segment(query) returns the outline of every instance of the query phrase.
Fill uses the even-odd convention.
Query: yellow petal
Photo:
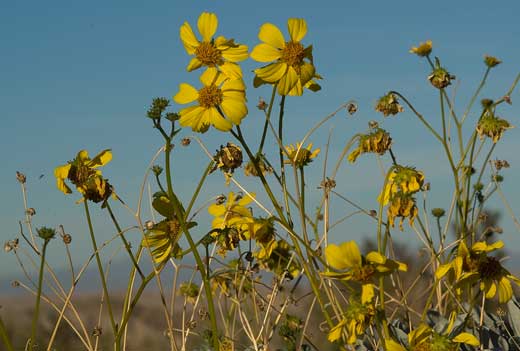
[[[268,44],[262,43],[254,47],[254,48],[250,55],[253,60],[260,62],[269,62],[277,60],[281,57],[281,51],[278,49]]]
[[[83,150],[79,151],[76,157],[76,159],[82,162],[82,163],[87,162],[90,160],[89,155],[87,150]]]
[[[229,61],[233,62],[237,62],[245,60],[248,58],[248,46],[244,45],[240,45],[236,47],[231,47],[222,51],[222,54],[223,58]]]
[[[258,36],[261,41],[279,49],[283,48],[285,45],[285,40],[279,28],[274,25],[270,23],[266,23],[261,26]]]
[[[179,86],[179,90],[177,94],[173,97],[174,101],[179,104],[187,104],[192,102],[198,99],[199,95],[198,91],[193,87],[190,85],[186,83],[181,83]]]
[[[463,332],[456,336],[452,339],[453,342],[462,343],[477,347],[480,345],[479,340],[473,335],[469,333]]]
[[[452,267],[452,265],[451,263],[447,263],[447,264],[440,265],[437,269],[435,273],[436,278],[439,280],[447,274]]]
[[[497,288],[496,284],[492,281],[484,281],[482,282],[481,283],[481,290],[484,290],[486,298],[489,299],[493,298],[496,294]]]
[[[296,83],[293,87],[289,92],[288,95],[291,96],[299,96],[303,95],[303,87],[299,79],[298,79]]]
[[[282,62],[278,63],[273,63],[258,69],[254,71],[257,76],[264,81],[270,83],[274,83],[278,81],[283,77],[287,70],[287,64]]]
[[[110,162],[112,158],[112,154],[110,149],[107,149],[102,151],[97,155],[88,163],[88,167],[95,168],[106,165],[106,164]]]
[[[56,180],[57,188],[61,191],[66,194],[68,194],[72,193],[71,189],[68,187],[64,181],[64,179],[60,178],[56,178]]]
[[[190,72],[199,68],[202,66],[202,62],[196,57],[193,57],[187,67],[187,71]]]
[[[505,303],[511,300],[513,294],[512,287],[510,282],[506,277],[502,277],[499,282],[498,290],[499,302],[500,303]]]
[[[362,287],[361,303],[364,304],[371,302],[375,295],[374,288],[374,284],[363,284]]]
[[[288,94],[292,88],[296,85],[298,81],[298,77],[297,73],[293,67],[289,66],[287,70],[287,73],[279,80],[278,85],[278,93],[281,95],[288,95]]]
[[[223,62],[225,63],[220,66],[223,74],[231,79],[241,79],[243,75],[241,69],[239,65],[231,62]]]
[[[288,29],[292,41],[297,42],[304,38],[307,32],[307,25],[305,19],[291,18],[288,21]]]
[[[333,342],[340,339],[343,328],[346,323],[346,321],[344,318],[343,320],[331,329],[327,337],[328,341]]]
[[[217,86],[221,84],[226,78],[226,77],[221,74],[220,73],[216,67],[208,67],[204,73],[199,77],[200,81],[206,86],[215,85]]]
[[[404,347],[393,340],[389,339],[388,338],[385,342],[386,350],[389,351],[406,351],[406,349]]]
[[[219,112],[214,108],[206,109],[204,120],[207,120],[219,130],[222,131],[228,131],[232,128],[233,124],[221,116]]]
[[[300,80],[302,85],[305,85],[314,77],[315,73],[315,68],[312,64],[305,62],[300,67]]]
[[[367,261],[373,263],[384,264],[386,261],[386,257],[377,252],[373,251],[369,253],[366,256]]]
[[[198,123],[198,121],[201,117],[205,109],[203,107],[199,106],[192,106],[181,110],[179,113],[181,116],[179,122],[182,127],[190,126],[195,131],[196,131],[195,127]]]
[[[227,118],[231,120],[235,125],[239,125],[242,119],[246,116],[248,111],[246,106],[244,102],[236,99],[226,98],[228,99],[224,99],[221,105],[222,110]]]
[[[180,37],[186,50],[189,55],[193,55],[195,52],[195,50],[200,44],[193,31],[189,23],[185,22],[180,28]]]
[[[194,126],[195,127],[195,131],[201,132],[205,132],[209,127],[212,123],[211,117],[215,116],[214,115],[213,111],[217,113],[218,113],[215,108],[205,108],[203,112],[200,115],[200,117],[196,122]]]
[[[67,179],[71,166],[71,164],[67,163],[67,164],[60,166],[56,167],[54,171],[54,174],[57,179]]]
[[[204,12],[199,17],[197,25],[198,29],[202,36],[204,42],[210,42],[212,37],[216,32],[218,25],[218,20],[216,14]]]

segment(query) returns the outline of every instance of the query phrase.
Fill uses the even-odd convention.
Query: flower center
[[[95,171],[88,167],[83,165],[78,165],[72,164],[69,173],[68,177],[71,182],[75,185],[78,186],[83,184],[87,181],[90,176],[96,173]]]
[[[220,50],[216,49],[212,43],[207,42],[203,42],[195,49],[195,54],[198,60],[202,62],[202,64],[208,66],[213,67],[222,63],[222,55]]]
[[[491,257],[487,257],[480,262],[479,263],[478,270],[482,278],[495,278],[500,275],[502,271],[502,267],[500,263],[497,258]]]
[[[371,278],[375,272],[375,268],[371,265],[364,265],[355,271],[353,276],[354,280],[358,281],[359,282],[368,282]]]
[[[282,50],[281,56],[281,60],[287,63],[289,66],[296,67],[301,65],[305,56],[304,48],[302,44],[298,42],[287,42],[285,46]]]
[[[223,95],[221,89],[220,89],[214,85],[209,85],[211,86],[206,86],[199,90],[199,94],[198,101],[200,105],[205,108],[215,107],[221,104],[223,99]]]

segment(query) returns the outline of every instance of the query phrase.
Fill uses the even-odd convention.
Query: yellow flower
[[[156,264],[163,264],[171,257],[180,254],[181,250],[178,244],[178,241],[180,237],[180,227],[179,222],[175,219],[166,219],[154,225],[150,230],[145,233],[145,236],[142,241],[142,245],[149,248],[151,250],[152,258]]]
[[[368,327],[372,322],[375,316],[375,307],[371,304],[364,304],[351,299],[348,304],[344,315],[339,323],[330,330],[327,337],[330,342],[333,342],[340,339],[344,330],[347,334],[347,344],[354,345],[359,336],[363,335]]]
[[[453,271],[457,289],[463,286],[472,286],[476,283],[479,283],[479,289],[484,292],[486,298],[491,299],[498,293],[499,303],[506,303],[512,298],[513,294],[511,283],[512,281],[520,285],[520,280],[511,274],[508,270],[503,267],[498,259],[492,256],[488,256],[487,253],[503,248],[504,244],[501,240],[491,244],[481,241],[472,245],[471,249],[468,249],[464,242],[461,242],[457,250],[457,256],[450,262],[439,266],[436,272],[436,279],[442,279],[448,272]]]
[[[197,25],[203,41],[199,41],[195,35],[189,23],[185,22],[180,28],[180,36],[186,50],[189,55],[194,55],[187,68],[188,71],[196,70],[202,66],[213,67],[218,67],[228,77],[234,79],[242,79],[242,72],[237,62],[247,59],[248,55],[248,48],[246,45],[236,44],[233,39],[227,39],[221,35],[214,39],[218,24],[218,20],[216,14],[203,12],[199,17]]]
[[[373,251],[364,256],[362,256],[357,245],[354,241],[349,241],[341,244],[340,246],[333,244],[328,245],[325,250],[326,259],[330,267],[343,272],[339,273],[335,272],[325,272],[324,275],[335,279],[355,281],[362,285],[361,302],[363,304],[370,302],[375,295],[373,279],[382,276],[390,274],[396,270],[407,271],[407,266],[403,263],[389,259],[377,252]]]
[[[392,141],[389,133],[382,129],[378,128],[372,132],[368,134],[362,135],[359,138],[358,147],[354,151],[349,154],[348,158],[349,162],[354,163],[361,154],[373,152],[382,155],[390,148]]]
[[[229,131],[233,125],[239,125],[248,112],[246,104],[245,89],[245,85],[241,79],[230,80],[214,68],[208,68],[200,77],[203,87],[198,90],[188,84],[184,83],[180,84],[179,91],[174,97],[175,102],[182,104],[186,104],[197,101],[197,104],[183,109],[179,112],[180,117],[179,121],[182,127],[190,126],[194,132],[206,132],[211,125],[222,131]]]
[[[421,57],[423,57],[427,56],[431,53],[432,49],[432,41],[428,39],[425,43],[421,42],[418,47],[412,47],[410,51],[409,52],[417,55]]]
[[[293,256],[292,247],[284,239],[280,239],[277,241],[273,239],[269,243],[260,245],[261,249],[254,254],[262,267],[271,271],[278,276],[285,275],[285,278],[293,280],[300,272],[300,267]]]
[[[378,197],[378,201],[383,203],[386,206],[393,196],[399,192],[406,194],[414,194],[420,190],[424,183],[424,174],[420,171],[415,170],[413,167],[396,166],[388,178],[388,180],[384,190]]]
[[[312,50],[312,46],[304,47],[301,41],[305,36],[307,32],[307,25],[305,19],[290,18],[288,21],[288,29],[290,36],[290,41],[286,41],[279,28],[270,23],[266,23],[261,26],[258,36],[262,43],[257,45],[251,53],[251,57],[258,62],[274,62],[255,70],[255,87],[265,83],[272,84],[277,84],[277,90],[280,95],[302,95],[304,87],[316,92],[322,88],[311,79],[316,78],[321,78],[316,73],[313,63]]]
[[[466,332],[462,332],[453,337],[450,337],[453,327],[453,319],[442,334],[436,332],[432,328],[425,324],[421,324],[416,328],[411,331],[408,335],[408,345],[405,347],[391,339],[385,339],[386,351],[408,351],[425,350],[448,351],[452,351],[460,349],[459,344],[463,343],[472,346],[476,347],[480,345],[479,340],[473,335]]]
[[[285,147],[288,156],[288,160],[284,163],[293,164],[298,167],[302,167],[307,165],[319,154],[320,150],[319,148],[312,151],[313,144],[311,143],[306,147],[308,148],[303,148],[301,143],[297,143],[295,148],[292,144]]]
[[[69,180],[84,197],[95,202],[99,202],[106,199],[112,192],[112,187],[101,175],[101,171],[97,168],[105,165],[110,162],[112,158],[111,150],[107,149],[102,151],[91,160],[86,150],[82,150],[77,154],[76,158],[64,165],[55,168],[54,173],[56,180],[57,188],[65,194],[69,194],[73,192],[64,180]]]

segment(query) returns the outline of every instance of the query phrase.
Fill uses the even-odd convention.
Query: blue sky
[[[426,62],[408,53],[409,47],[427,39],[434,40],[434,53],[457,78],[456,109],[460,114],[484,72],[483,54],[498,56],[504,63],[493,70],[483,96],[497,98],[507,90],[520,69],[520,27],[517,20],[520,2],[504,1],[497,5],[487,1],[439,1],[432,3],[417,1],[377,2],[373,1],[221,1],[96,1],[82,2],[60,1],[13,1],[0,3],[0,110],[2,125],[0,129],[0,217],[2,242],[18,234],[18,221],[23,217],[23,205],[15,174],[18,169],[27,175],[30,206],[36,208],[35,224],[49,226],[63,225],[74,235],[73,250],[79,262],[88,255],[89,245],[82,207],[74,204],[76,196],[64,196],[56,190],[52,172],[55,167],[74,157],[77,151],[86,147],[92,154],[107,147],[113,149],[114,159],[105,171],[120,195],[135,207],[138,189],[149,161],[162,142],[144,115],[152,98],[158,96],[172,97],[181,82],[197,83],[198,74],[184,71],[189,59],[178,37],[179,26],[186,20],[194,25],[201,11],[214,11],[219,17],[219,33],[252,47],[258,43],[257,34],[261,23],[272,22],[286,32],[287,17],[304,17],[310,30],[303,43],[313,44],[316,68],[324,78],[321,92],[287,100],[287,141],[296,142],[312,125],[346,101],[353,99],[359,104],[359,112],[350,119],[341,114],[316,134],[312,141],[318,146],[324,146],[329,130],[333,129],[331,157],[337,156],[346,141],[358,131],[364,131],[369,120],[382,118],[373,111],[374,102],[389,89],[398,90],[408,97],[433,125],[439,127],[438,96],[425,79],[430,72]],[[430,195],[431,207],[448,207],[450,198],[449,173],[439,148],[410,113],[406,112],[384,123],[394,138],[394,149],[399,160],[424,170],[436,193]],[[337,190],[369,208],[374,206],[381,180],[374,158],[365,157],[355,167],[345,166],[339,174]],[[518,128],[507,132],[503,142],[497,148],[497,157],[506,159],[513,165],[506,173],[505,191],[516,214],[520,215],[520,192],[514,182],[520,177],[519,132]],[[185,196],[207,161],[203,154],[194,145],[175,155],[177,184]],[[254,89],[250,87],[248,94],[250,114],[244,121],[243,129],[254,141],[263,116],[254,108],[259,98],[270,96],[269,88]],[[366,219],[355,218],[335,232],[336,240],[358,239],[375,230]],[[512,96],[513,106],[504,106],[498,113],[518,126],[520,94],[518,88]],[[513,250],[520,245],[519,233],[515,231],[511,219],[504,215],[502,224],[505,229],[504,239]],[[230,140],[227,134],[211,131],[202,136],[210,151]],[[213,195],[226,191],[218,174],[210,178],[202,202]],[[0,277],[17,272],[14,257],[1,253],[0,258]],[[97,216],[96,227],[101,241],[114,233],[105,217]],[[320,158],[310,176],[310,190],[317,185],[322,163]],[[352,210],[335,199],[333,212],[339,217]],[[249,59],[243,66],[248,84],[252,81],[251,71],[258,65]],[[59,266],[65,263],[62,249],[54,249],[51,261]],[[116,209],[126,224],[131,225],[131,218],[122,210]],[[132,241],[137,242],[138,236],[134,231]]]

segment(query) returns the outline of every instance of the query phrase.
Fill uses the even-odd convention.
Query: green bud
[[[45,240],[49,240],[53,238],[56,234],[56,232],[54,229],[46,227],[40,227],[42,228],[38,228],[37,231],[39,237]]]
[[[482,191],[484,187],[484,184],[483,184],[479,182],[479,183],[474,184],[474,186],[473,186],[476,192],[477,191]]]
[[[485,63],[487,67],[492,68],[503,62],[497,58],[492,56],[486,56],[488,55],[484,56],[484,63]]]
[[[444,216],[445,214],[445,210],[441,208],[433,208],[431,212],[434,217],[439,218]]]
[[[152,168],[152,172],[157,176],[158,176],[162,173],[163,169],[162,167],[158,165],[154,165]]]

